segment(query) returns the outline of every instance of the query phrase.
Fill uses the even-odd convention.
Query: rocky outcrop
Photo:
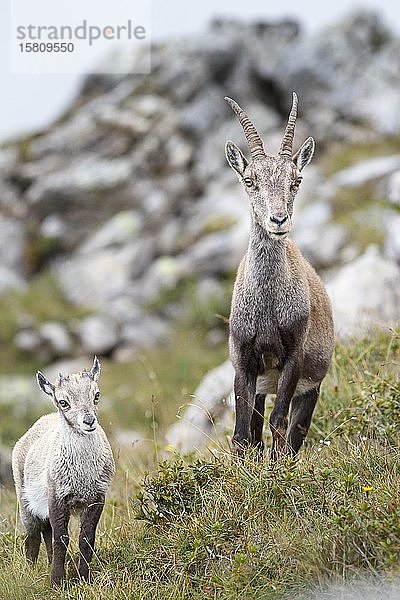
[[[175,449],[185,453],[193,449],[200,449],[210,444],[224,434],[224,425],[232,425],[226,422],[225,416],[232,413],[233,406],[231,396],[234,374],[230,359],[208,372],[194,393],[191,403],[180,416],[178,421],[169,428],[166,435],[167,446],[170,450]]]
[[[374,234],[386,256],[400,263],[397,231],[400,159],[394,144],[391,156],[375,156],[373,143],[400,132],[398,81],[400,70],[399,42],[374,12],[358,11],[322,31],[307,36],[294,21],[246,23],[232,20],[215,20],[201,35],[153,45],[152,70],[148,75],[91,75],[62,119],[36,135],[9,145],[0,152],[0,294],[24,289],[36,273],[50,271],[68,302],[88,313],[77,322],[19,324],[15,339],[16,347],[47,362],[84,353],[100,353],[122,360],[168,340],[175,321],[185,309],[176,297],[188,282],[208,282],[231,278],[247,246],[248,216],[246,197],[225,164],[224,145],[229,137],[242,144],[242,133],[223,100],[226,94],[237,98],[248,110],[265,139],[268,151],[277,151],[293,88],[301,97],[296,139],[312,134],[317,140],[317,158],[307,173],[296,200],[294,239],[317,269],[331,273],[362,255],[369,241],[354,235],[354,229],[374,227]],[[370,142],[372,156],[326,177],[323,161],[325,150],[349,142]],[[353,213],[345,207],[347,196],[360,190],[359,200],[352,199]],[[371,190],[368,203],[364,202],[366,186]]]
[[[386,328],[395,327],[400,321],[400,272],[398,267],[395,263],[380,256],[376,247],[371,246],[362,256],[340,269],[333,279],[328,282],[327,289],[332,301],[336,333],[341,340],[345,341],[357,336],[363,336],[375,328]]]

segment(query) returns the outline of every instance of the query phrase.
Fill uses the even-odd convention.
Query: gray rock
[[[211,233],[203,237],[197,242],[196,242],[182,255],[181,262],[183,270],[188,276],[193,274],[208,275],[219,275],[231,272],[232,270],[236,269],[244,253],[242,250],[246,247],[247,236],[241,236],[242,232],[234,229],[217,233]]]
[[[25,268],[25,248],[26,240],[25,229],[22,223],[14,219],[4,217],[0,215],[0,265],[5,268],[15,272],[22,278]]]
[[[135,288],[135,297],[142,305],[158,298],[162,292],[175,288],[178,283],[182,278],[185,273],[180,260],[172,256],[161,256],[154,260],[148,270],[137,284]]]
[[[202,276],[207,275],[219,275],[236,269],[247,248],[248,242],[250,217],[246,200],[239,186],[222,186],[217,183],[208,187],[206,192],[190,210],[187,215],[188,223],[185,232],[191,242],[180,257],[183,269],[189,275],[195,273]]]
[[[62,239],[67,250],[71,250],[87,236],[99,223],[103,223],[117,211],[127,208],[128,204],[132,204],[132,196],[129,184],[133,166],[130,158],[125,157],[121,158],[107,159],[97,155],[93,151],[88,155],[80,154],[76,157],[64,159],[62,166],[48,174],[35,179],[25,192],[23,197],[29,210],[29,214],[41,222],[50,215],[54,218],[61,219],[64,225]],[[112,193],[112,202],[109,201]]]
[[[74,304],[85,307],[102,308],[115,297],[126,292],[130,285],[131,279],[144,268],[151,256],[151,249],[145,242],[126,245],[120,248],[109,248],[90,254],[77,254],[67,259],[60,260],[54,267],[54,271],[60,285],[67,298]]]
[[[25,281],[18,274],[6,267],[0,264],[0,296],[5,294],[11,291],[22,291],[25,289],[26,285]]]
[[[159,345],[164,343],[171,337],[171,332],[167,323],[162,319],[154,315],[150,316],[143,313],[140,320],[134,319],[126,322],[121,334],[121,346],[127,348],[131,348],[135,350],[153,349]],[[122,362],[122,352],[117,359]]]
[[[202,449],[217,439],[221,431],[221,425],[224,421],[225,415],[232,415],[232,403],[230,398],[233,382],[234,371],[231,362],[228,360],[207,373],[195,391],[189,406],[183,411],[178,422],[174,423],[167,431],[166,440],[169,447],[184,452]]]
[[[151,123],[150,119],[144,117],[137,111],[118,109],[114,106],[106,105],[106,106],[98,108],[95,114],[95,118],[97,122],[111,130],[116,130],[128,133],[130,137],[138,137],[147,134],[151,127]]]
[[[184,129],[197,137],[206,135],[226,117],[226,108],[223,103],[219,86],[211,84],[205,89],[199,91],[194,98],[185,105],[180,112],[181,122]]]
[[[67,356],[71,353],[73,346],[71,338],[66,328],[60,322],[50,321],[43,324],[39,327],[38,334],[40,338],[42,350],[41,355],[45,352],[47,355],[46,360],[48,361]]]
[[[186,247],[190,242],[190,238],[187,236],[182,224],[181,220],[170,218],[170,220],[166,222],[160,230],[158,236],[154,241],[157,246],[157,250],[160,255],[174,255]]]
[[[34,205],[45,201],[49,198],[54,198],[54,194],[63,194],[70,198],[73,194],[88,193],[94,193],[106,190],[112,190],[117,186],[126,183],[131,173],[131,161],[127,158],[110,160],[108,161],[89,156],[87,157],[80,157],[80,159],[63,170],[59,171],[41,179],[36,183],[30,187],[26,195],[28,203]]]
[[[26,414],[27,408],[31,406],[49,408],[49,403],[48,399],[39,389],[36,382],[34,374],[32,376],[12,375],[4,375],[0,377],[0,402],[3,406],[7,406],[15,418],[20,418]]]
[[[192,144],[187,142],[182,136],[175,134],[170,136],[166,142],[165,147],[167,155],[167,163],[170,169],[174,169],[178,170],[187,168],[190,161],[191,161],[193,154],[193,148]]]
[[[374,53],[370,62],[360,73],[357,89],[353,88],[352,97],[348,98],[348,104],[354,118],[360,117],[368,121],[375,130],[383,134],[398,134],[400,130],[400,121],[399,117],[400,105],[400,100],[396,91],[396,85],[400,72],[400,39],[391,39]],[[375,78],[379,78],[379,86],[374,85]]]
[[[78,333],[83,352],[87,354],[96,354],[101,355],[106,354],[113,350],[118,342],[118,336],[117,327],[114,321],[104,314],[99,314],[87,317],[81,321],[78,327]]]
[[[372,328],[386,328],[396,326],[400,319],[400,272],[398,267],[395,263],[381,257],[375,246],[370,246],[363,255],[340,269],[337,273],[327,284],[327,290],[332,300],[336,333],[341,340],[348,340],[352,337],[366,335]]]
[[[144,315],[144,311],[138,304],[132,294],[127,291],[126,292],[115,296],[107,303],[107,314],[117,323],[120,328],[123,328],[124,324],[129,322],[136,321],[140,322]]]
[[[122,211],[116,214],[91,236],[86,241],[81,247],[79,253],[87,253],[96,252],[109,247],[118,246],[123,246],[136,237],[140,231],[142,224],[142,220],[137,211],[130,210],[128,211]]]
[[[357,187],[369,181],[389,175],[400,168],[400,154],[373,158],[363,161],[336,173],[333,179],[334,184],[339,187]]]
[[[41,345],[41,338],[36,328],[32,327],[24,328],[17,332],[14,338],[14,343],[17,348],[23,352],[32,355],[38,353]]]
[[[295,236],[296,242],[303,253],[316,269],[322,269],[334,266],[340,262],[342,257],[342,250],[350,237],[343,225],[335,224],[328,224],[318,229],[308,231],[302,230]]]
[[[396,261],[400,266],[400,213],[392,211],[388,212],[384,221],[385,233],[385,255],[391,260]]]
[[[187,234],[192,241],[197,240],[201,235],[215,231],[222,231],[230,229],[234,227],[241,231],[244,237],[248,236],[250,220],[248,206],[244,192],[239,188],[233,174],[230,178],[230,185],[222,186],[219,182],[208,186],[205,191],[204,195],[199,198],[194,205],[189,208],[186,214],[187,222],[186,228]]]
[[[388,179],[386,185],[385,195],[389,202],[394,205],[400,207],[400,169],[391,175]]]
[[[138,115],[146,119],[159,119],[168,115],[171,110],[171,104],[168,99],[153,93],[143,94],[130,96],[127,98],[126,105]]]
[[[331,216],[330,205],[326,202],[317,202],[313,203],[309,203],[301,209],[299,214],[296,212],[294,223],[293,238],[303,253],[317,269],[330,267],[338,263],[340,259],[340,251],[344,246],[348,236],[344,227],[330,222]]]
[[[40,226],[40,232],[42,236],[58,240],[65,240],[68,233],[68,229],[66,225],[60,216],[50,214],[44,218]]]
[[[288,90],[295,89],[300,95],[307,120],[318,133],[313,133],[318,137],[342,137],[341,125],[345,122],[357,121],[361,114],[367,125],[382,133],[396,133],[400,126],[398,99],[395,95],[396,91],[396,81],[400,67],[399,53],[395,49],[396,45],[392,36],[376,12],[360,10],[347,16],[340,22],[307,38],[299,38],[279,63],[274,76],[280,76],[281,85]],[[375,86],[379,77],[379,87]]]
[[[71,338],[64,325],[58,322],[52,321],[47,322],[37,327],[33,322],[29,323],[29,318],[26,318],[27,324],[22,323],[20,328],[14,338],[14,343],[18,349],[44,362],[49,362],[61,357],[69,355],[73,351],[73,346]]]

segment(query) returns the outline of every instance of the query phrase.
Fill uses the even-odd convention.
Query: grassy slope
[[[243,463],[237,462],[222,448],[201,457],[177,457],[173,463],[163,463],[139,486],[139,474],[144,457],[131,458],[131,464],[120,467],[105,514],[100,525],[94,570],[95,580],[93,587],[71,585],[64,591],[48,591],[48,569],[43,557],[35,570],[27,570],[21,551],[21,536],[14,528],[13,495],[7,494],[2,500],[4,518],[0,526],[0,599],[38,598],[105,599],[144,598],[160,599],[173,598],[293,598],[303,590],[332,578],[351,578],[361,572],[372,575],[384,571],[388,577],[398,569],[400,554],[400,468],[398,460],[400,397],[398,374],[400,355],[400,333],[379,334],[348,347],[338,347],[306,445],[297,463],[283,462],[273,470],[265,462],[258,464],[250,457]]]

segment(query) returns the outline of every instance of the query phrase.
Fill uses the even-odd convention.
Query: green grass
[[[274,469],[265,461],[257,463],[251,455],[242,462],[230,456],[224,442],[202,456],[182,457],[178,455],[170,462],[154,463],[157,441],[148,443],[146,455],[134,454],[120,463],[107,507],[99,528],[96,556],[93,563],[94,583],[92,587],[69,584],[62,590],[49,591],[48,568],[43,557],[35,569],[27,569],[21,549],[22,537],[15,527],[15,502],[11,491],[1,496],[0,547],[0,598],[8,599],[151,599],[287,599],[316,588],[331,580],[353,579],[359,576],[393,576],[398,573],[400,556],[400,464],[398,460],[400,403],[399,365],[400,361],[400,335],[398,331],[375,334],[350,346],[338,346],[315,415],[306,445],[297,461],[283,460]],[[76,561],[76,546],[72,551],[72,562]]]
[[[129,364],[120,364],[109,361],[103,361],[102,381],[102,396],[108,405],[104,412],[104,416],[117,426],[136,428],[146,435],[162,434],[167,426],[175,419],[175,414],[180,406],[189,402],[192,394],[206,372],[226,358],[227,351],[225,343],[211,346],[207,343],[205,330],[195,327],[191,329],[183,326],[174,333],[166,346],[141,354]]]

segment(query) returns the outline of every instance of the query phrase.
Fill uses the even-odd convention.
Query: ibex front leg
[[[276,400],[274,408],[270,416],[270,426],[273,442],[272,441],[271,461],[275,462],[279,457],[285,454],[286,450],[286,442],[288,422],[288,414],[291,401],[297,386],[301,370],[302,357],[302,353],[297,351],[287,358],[279,377]]]
[[[247,347],[243,353],[243,350],[234,362],[235,373],[234,386],[236,417],[234,435],[232,441],[234,450],[241,454],[250,446],[252,439],[250,430],[254,407],[259,362],[255,354]]]
[[[87,582],[90,582],[90,575],[89,566],[93,555],[95,540],[96,529],[104,506],[104,498],[102,498],[97,501],[84,508],[81,514],[81,527],[79,539],[79,544],[80,556],[78,568],[78,572],[81,579]]]
[[[53,550],[51,576],[51,583],[54,587],[60,585],[65,578],[65,558],[69,542],[68,528],[68,524],[70,516],[70,510],[66,504],[61,500],[57,500],[51,498],[49,502],[49,510],[50,522],[53,534]]]

